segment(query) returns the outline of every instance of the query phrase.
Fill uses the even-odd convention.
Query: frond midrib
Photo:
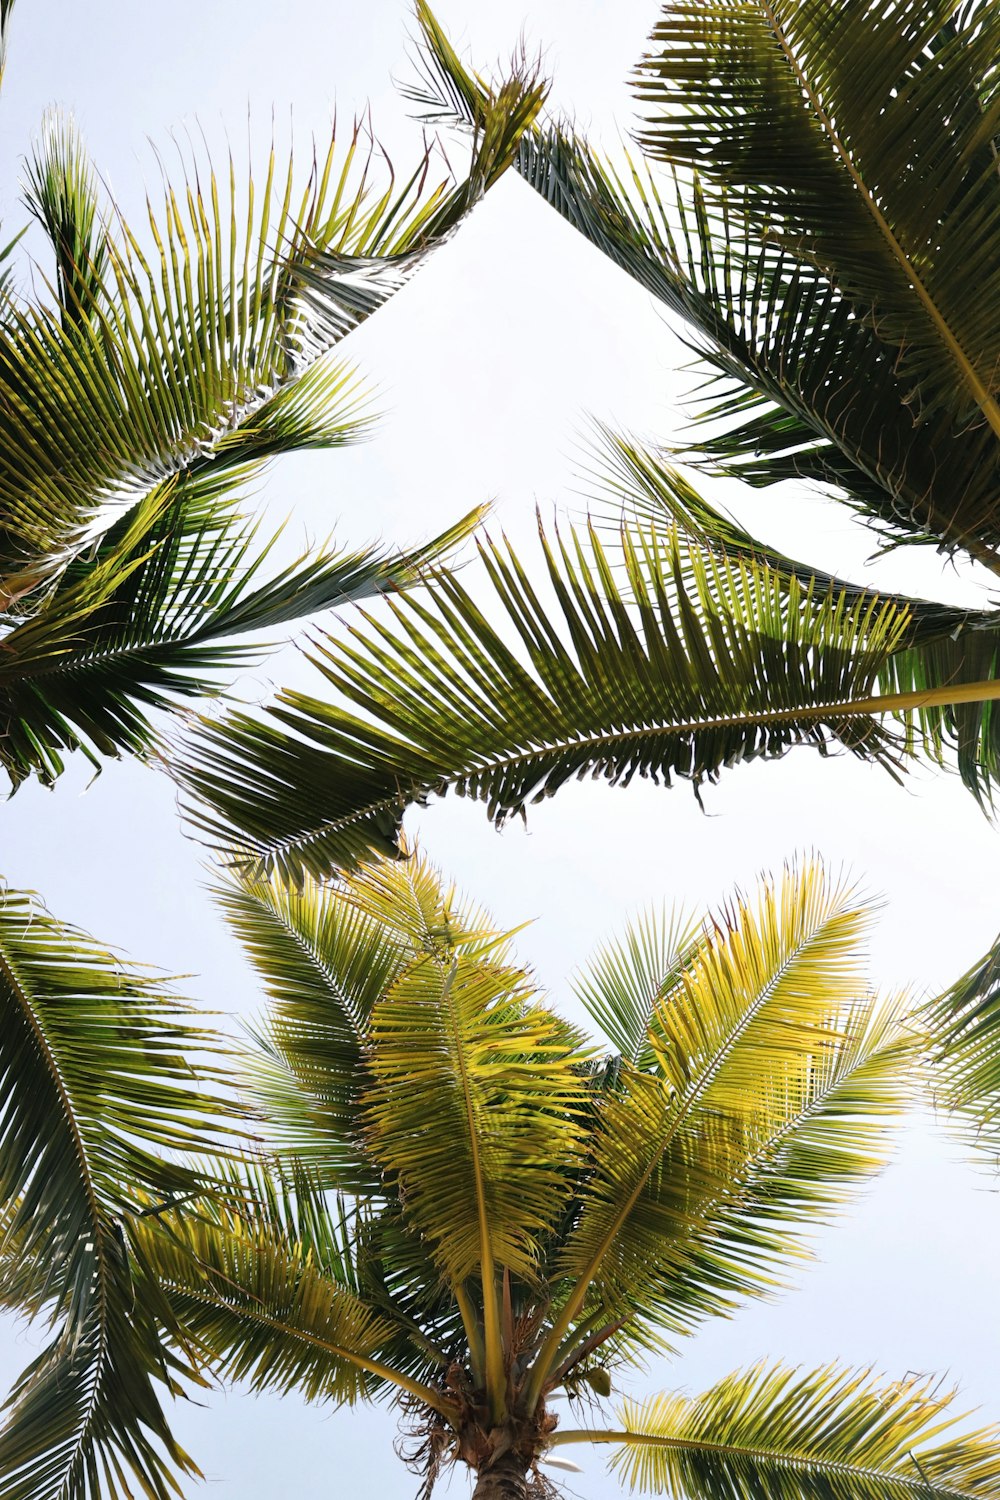
[[[833,1473],[866,1479],[879,1483],[901,1485],[926,1497],[930,1487],[935,1500],[981,1500],[973,1490],[945,1488],[936,1482],[931,1486],[920,1472],[913,1478],[868,1465],[852,1465],[847,1460],[828,1459],[800,1450],[775,1450],[763,1447],[737,1445],[698,1439],[674,1438],[630,1432],[577,1429],[554,1434],[550,1442],[553,1447],[574,1442],[619,1443],[630,1446],[651,1445],[678,1451],[695,1451],[739,1458],[815,1474],[817,1468]]]

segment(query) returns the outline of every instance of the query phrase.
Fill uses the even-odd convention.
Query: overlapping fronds
[[[960,1413],[953,1412],[954,1394],[916,1375],[894,1383],[836,1365],[804,1373],[780,1366],[759,1365],[727,1377],[694,1399],[669,1394],[623,1404],[620,1431],[560,1433],[554,1441],[615,1444],[612,1468],[634,1492],[681,1495],[687,1500],[755,1500],[762,1495],[778,1500],[988,1500],[1000,1480],[1000,1429],[970,1429]]]
[[[4,1241],[36,1264],[34,1274],[6,1288],[24,1314],[50,1319],[54,1340],[19,1380],[0,1437],[0,1494],[7,1500],[67,1500],[126,1495],[128,1470],[158,1499],[174,1492],[171,1469],[192,1467],[166,1428],[153,1382],[169,1378],[170,1362],[161,1345],[151,1297],[138,1298],[132,1280],[128,1224],[143,1195],[169,1200],[191,1186],[192,1174],[169,1157],[213,1144],[229,1110],[217,1091],[218,1071],[211,1059],[219,1044],[159,981],[129,969],[83,933],[58,922],[28,895],[7,891],[0,905],[0,1004],[2,1011],[0,1150]]]
[[[265,1018],[253,1031],[257,1046],[247,1060],[248,1080],[269,1142],[283,1152],[292,1154],[332,1186],[365,1172],[358,1151],[358,1093],[361,1086],[364,1042],[373,1005],[398,974],[408,954],[399,934],[365,910],[345,888],[306,881],[298,887],[237,877],[219,892],[221,907],[261,978],[271,1003]]]
[[[80,749],[98,769],[101,755],[149,754],[158,740],[149,711],[175,707],[180,698],[218,694],[238,667],[259,660],[265,646],[237,639],[250,632],[272,630],[316,612],[412,584],[425,564],[438,560],[474,525],[477,513],[411,554],[375,548],[352,551],[320,548],[304,561],[266,576],[271,543],[258,544],[258,528],[241,522],[224,499],[209,493],[195,500],[190,482],[180,489],[171,481],[138,505],[103,537],[93,556],[71,562],[59,586],[17,621],[5,636],[0,678],[0,761],[13,787],[32,774],[49,784],[62,773],[65,753]]]
[[[636,530],[623,537],[625,583],[619,582],[605,548],[592,530],[588,542],[541,539],[556,611],[549,610],[510,550],[487,543],[479,549],[492,584],[492,602],[507,617],[508,638],[487,619],[481,591],[475,596],[454,577],[436,576],[428,603],[409,598],[391,601],[392,628],[377,620],[324,647],[316,661],[327,683],[351,705],[346,708],[287,692],[263,721],[237,714],[203,730],[176,773],[207,807],[193,814],[201,831],[243,847],[245,858],[290,873],[349,865],[373,852],[395,852],[400,815],[408,802],[451,789],[483,801],[497,822],[588,772],[621,784],[637,774],[702,783],[738,761],[781,755],[796,743],[825,747],[831,739],[883,764],[893,762],[894,745],[865,707],[878,671],[906,633],[906,615],[873,597],[852,602],[833,591],[816,591],[745,559],[730,563],[669,533]]]
[[[300,1390],[309,1400],[353,1403],[407,1383],[377,1358],[397,1332],[391,1321],[368,1306],[349,1288],[338,1285],[301,1243],[277,1231],[265,1213],[254,1223],[221,1205],[206,1203],[200,1213],[187,1212],[143,1221],[140,1232],[143,1253],[175,1311],[179,1325],[217,1373],[249,1383],[252,1389]]]
[[[732,559],[745,559],[762,563],[779,574],[797,578],[803,587],[831,588],[853,601],[872,596],[873,589],[794,558],[747,532],[733,517],[715,508],[670,460],[671,456],[597,423],[595,444],[585,473],[588,491],[598,515],[606,515],[608,524],[620,530],[623,519],[637,519],[644,525],[674,526],[696,543]],[[1000,611],[962,608],[922,598],[878,589],[880,600],[893,603],[910,618],[906,647],[921,646],[947,638],[954,641],[967,632],[1000,630]]]
[[[876,512],[904,533],[929,535],[987,557],[998,539],[994,493],[1000,413],[996,398],[996,347],[1000,326],[1000,290],[992,255],[1000,212],[1000,195],[991,162],[998,116],[993,71],[1000,21],[996,5],[958,7],[936,0],[891,7],[875,0],[835,13],[795,1],[723,0],[710,6],[673,0],[664,8],[635,81],[644,117],[639,142],[651,157],[696,169],[712,188],[709,232],[699,225],[702,258],[717,262],[755,345],[780,344],[792,358],[779,382],[800,398],[813,443],[822,424],[851,461],[878,478],[885,492]],[[765,412],[755,431],[774,476],[795,470],[795,422]],[[921,471],[943,476],[933,492],[921,493]],[[742,451],[749,456],[752,424],[741,433]]]
[[[218,673],[246,658],[227,637],[279,625],[341,602],[405,584],[472,527],[472,516],[423,549],[395,558],[376,549],[345,554],[327,548],[268,579],[264,562],[272,544],[239,517],[233,501],[241,485],[278,453],[349,443],[369,424],[353,372],[331,353],[340,340],[402,287],[431,251],[446,240],[510,162],[520,133],[537,113],[544,89],[535,70],[522,56],[486,93],[464,177],[454,178],[445,161],[435,182],[436,146],[426,146],[414,173],[398,182],[363,129],[332,135],[326,152],[315,150],[304,181],[272,152],[262,188],[241,185],[232,160],[223,179],[194,155],[180,187],[164,182],[162,210],[149,209],[148,231],[141,235],[103,195],[72,121],[52,113],[26,173],[26,203],[49,241],[53,265],[41,267],[43,294],[31,303],[4,294],[0,323],[0,603],[5,613],[5,670],[0,689],[1,761],[14,786],[28,774],[50,781],[62,771],[64,751],[81,748],[90,756],[146,751],[152,739],[147,710],[172,705],[172,695],[217,691]]]
[[[811,864],[763,887],[756,909],[741,899],[725,912],[664,980],[645,1038],[656,1064],[646,1073],[622,1068],[617,1089],[602,1104],[592,1135],[589,1175],[580,1192],[580,1215],[560,1247],[552,1274],[571,1289],[541,1359],[544,1364],[584,1307],[603,1321],[629,1321],[634,1314],[668,1334],[688,1329],[708,1312],[727,1311],[741,1295],[767,1293],[800,1247],[802,1232],[830,1215],[854,1186],[872,1175],[886,1159],[885,1119],[905,1109],[913,1047],[898,1026],[898,1008],[865,997],[860,944],[869,913],[853,892]]]

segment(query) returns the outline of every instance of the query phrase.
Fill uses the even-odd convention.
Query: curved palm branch
[[[905,1072],[915,1048],[900,1026],[900,1007],[859,999],[859,944],[867,914],[853,893],[814,866],[787,872],[780,886],[764,885],[755,912],[744,900],[722,913],[672,974],[667,973],[645,1039],[656,1063],[644,1073],[625,1067],[591,1134],[589,1177],[580,1190],[578,1218],[560,1245],[553,1272],[570,1289],[540,1352],[530,1390],[540,1395],[547,1372],[563,1363],[574,1345],[566,1336],[583,1311],[602,1325],[644,1325],[667,1334],[687,1331],[710,1312],[727,1311],[738,1298],[772,1291],[777,1268],[795,1254],[804,1210],[809,1223],[820,1221],[885,1160],[884,1119],[906,1108]],[[852,1120],[851,1149],[836,1155],[846,1120]]]
[[[941,702],[939,690],[955,685],[994,681],[1000,673],[1000,614],[995,610],[960,609],[924,599],[879,591],[879,598],[907,613],[910,622],[905,642],[889,657],[879,675],[880,690],[887,694],[917,692],[926,695],[924,704],[906,721],[907,748],[921,751],[941,766],[952,757],[964,782],[983,806],[989,806],[1000,769],[1000,726],[991,700],[957,703]],[[764,544],[709,504],[670,463],[634,442],[599,427],[603,441],[589,475],[598,504],[606,504],[610,513],[635,516],[649,524],[673,524],[700,545],[731,559],[747,558],[762,562],[780,576],[795,577],[803,587],[834,588],[851,602],[870,596],[871,590],[794,559]]]
[[[727,418],[703,439],[702,452],[755,484],[802,476],[833,486],[890,537],[962,548],[996,572],[996,439],[1000,429],[993,345],[1000,325],[993,251],[1000,205],[992,162],[998,119],[992,72],[1000,15],[994,5],[959,7],[921,0],[900,24],[875,0],[830,13],[794,0],[723,0],[713,5],[669,0],[634,80],[645,118],[638,139],[650,158],[675,168],[672,182],[627,159],[622,174],[559,125],[536,126],[522,138],[516,166],[520,174],[597,247],[695,327],[697,348],[723,377],[724,390],[709,416]],[[484,79],[467,69],[439,31],[428,35],[424,88],[413,93],[433,117],[471,125],[484,102]]]
[[[129,1234],[145,1198],[169,1202],[193,1187],[193,1173],[175,1162],[178,1154],[220,1143],[219,1126],[233,1113],[219,1092],[218,1042],[159,981],[122,967],[116,957],[79,931],[56,921],[29,895],[7,891],[0,905],[0,1006],[3,1010],[0,1204],[4,1204],[4,1246],[17,1252],[3,1263],[4,1299],[31,1317],[45,1317],[55,1331],[52,1341],[17,1383],[0,1436],[0,1495],[9,1500],[53,1500],[127,1494],[126,1469],[158,1500],[175,1492],[171,1469],[195,1470],[166,1427],[155,1389],[158,1380],[172,1389],[175,1359],[164,1346],[154,1285],[139,1293]],[[32,1268],[28,1278],[17,1268],[26,1261]]]
[[[386,1363],[381,1355],[399,1339],[399,1329],[382,1310],[367,1305],[354,1288],[339,1283],[317,1259],[313,1248],[289,1236],[257,1198],[254,1220],[216,1201],[202,1204],[200,1213],[161,1216],[144,1222],[139,1233],[142,1250],[186,1337],[217,1372],[227,1378],[248,1381],[254,1389],[302,1390],[308,1399],[351,1403],[394,1387],[438,1406],[444,1405],[439,1394]]]
[[[313,660],[350,709],[285,692],[263,722],[238,714],[201,731],[176,773],[204,804],[193,820],[208,836],[239,845],[245,859],[292,873],[349,865],[372,852],[395,852],[400,815],[408,802],[452,789],[484,801],[497,822],[577,776],[593,772],[617,784],[637,775],[689,778],[696,787],[738,761],[781,755],[796,743],[825,748],[830,739],[886,766],[898,764],[896,740],[874,715],[924,703],[930,695],[881,699],[873,692],[887,659],[907,639],[908,615],[875,595],[850,600],[834,590],[817,591],[748,559],[732,562],[663,531],[628,532],[623,539],[624,584],[619,583],[606,550],[591,528],[590,544],[542,541],[560,632],[512,551],[485,543],[480,548],[494,597],[521,648],[520,656],[486,617],[481,593],[474,598],[453,576],[435,576],[428,603],[408,597],[391,602],[393,629],[375,619],[340,642],[329,641]],[[942,690],[943,700],[987,697],[1000,688],[980,685]]]
[[[181,494],[172,482],[138,505],[102,538],[92,556],[69,564],[59,586],[6,633],[0,675],[0,760],[14,788],[30,774],[49,784],[63,772],[63,753],[79,750],[100,770],[100,757],[155,752],[158,736],[149,711],[175,708],[182,697],[218,695],[236,668],[259,660],[266,647],[258,634],[250,645],[237,640],[242,635],[275,629],[312,613],[413,585],[428,562],[438,562],[480,519],[476,512],[428,544],[407,554],[374,548],[350,552],[322,548],[300,563],[263,578],[274,541],[258,545],[259,527],[245,525],[209,483],[197,498],[189,481]]]
[[[689,1500],[751,1500],[765,1492],[771,1500],[921,1500],[987,1500],[1000,1478],[997,1428],[961,1429],[962,1416],[951,1411],[955,1395],[917,1376],[893,1384],[873,1378],[870,1372],[831,1366],[803,1374],[781,1366],[759,1366],[730,1375],[696,1398],[666,1395],[623,1405],[619,1430],[557,1431],[552,1445],[583,1442],[614,1445],[613,1469],[634,1492],[683,1495]]]
[[[520,132],[537,112],[543,90],[527,68],[496,86],[475,139],[468,176],[456,185],[428,186],[429,159],[400,187],[373,188],[373,156],[356,128],[342,153],[335,136],[315,163],[304,189],[296,188],[291,162],[282,174],[273,159],[262,192],[241,225],[233,170],[226,185],[198,162],[179,193],[167,185],[162,216],[150,215],[151,259],[120,215],[95,203],[89,168],[70,127],[52,125],[29,180],[29,201],[53,240],[58,269],[53,306],[8,308],[0,356],[0,384],[19,420],[0,433],[0,467],[7,478],[0,492],[8,538],[5,554],[19,560],[34,551],[50,570],[62,546],[73,553],[123,505],[133,504],[173,477],[239,472],[285,449],[342,443],[357,421],[328,421],[324,411],[342,376],[316,362],[408,280],[430,251],[445,240],[508,164]],[[74,283],[69,254],[87,257]],[[59,448],[48,424],[58,411]]]

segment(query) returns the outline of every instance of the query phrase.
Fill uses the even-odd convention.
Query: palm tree
[[[729,1316],[744,1298],[769,1294],[807,1248],[809,1227],[828,1219],[886,1157],[888,1120],[906,1108],[922,1037],[901,999],[878,999],[865,985],[860,946],[870,913],[856,893],[811,862],[763,885],[755,902],[738,896],[700,927],[649,916],[603,950],[576,983],[577,996],[612,1045],[605,1052],[549,1009],[503,933],[418,860],[371,865],[331,885],[234,878],[221,901],[272,999],[246,1067],[246,1089],[261,1111],[269,1156],[219,1195],[141,1220],[136,1241],[193,1353],[215,1374],[336,1404],[388,1398],[398,1402],[425,1496],[453,1463],[472,1471],[477,1500],[552,1495],[540,1466],[566,1444],[606,1444],[625,1483],[694,1500],[748,1500],[766,1493],[787,1500],[987,1500],[1000,1482],[1000,1430],[951,1433],[947,1396],[917,1379],[891,1385],[833,1365],[810,1373],[763,1365],[733,1375],[692,1400],[676,1395],[621,1403],[610,1426],[595,1420],[621,1366],[670,1347],[709,1315]],[[557,1392],[581,1400],[585,1425],[562,1426],[552,1403]]]
[[[157,741],[149,710],[176,707],[178,698],[218,692],[239,664],[260,654],[259,637],[320,610],[412,583],[418,569],[468,532],[475,515],[415,552],[319,550],[278,572],[267,563],[274,544],[240,514],[240,496],[275,455],[310,448],[337,448],[363,433],[371,420],[355,374],[335,351],[342,338],[392,296],[456,227],[511,161],[519,133],[536,114],[543,91],[524,61],[493,88],[463,180],[434,180],[435,147],[426,148],[409,177],[378,182],[381,155],[358,126],[315,151],[305,181],[272,157],[262,191],[250,189],[248,213],[232,166],[220,182],[208,162],[191,157],[187,181],[164,187],[163,206],[141,234],[102,192],[71,120],[51,115],[27,165],[26,202],[47,259],[36,268],[41,292],[18,295],[14,240],[0,256],[0,624],[0,764],[14,787],[28,775],[50,782],[62,772],[64,752],[79,749],[99,767],[99,756],[148,753]],[[5,54],[14,0],[0,5],[0,53]]]
[[[694,457],[758,486],[796,477],[834,490],[891,545],[929,543],[1000,573],[997,236],[1000,219],[994,62],[1000,31],[1000,4],[917,0],[901,14],[884,0],[828,5],[789,0],[668,0],[636,76],[644,159],[617,170],[562,126],[537,124],[521,138],[516,167],[577,228],[669,308],[685,317],[718,383]],[[427,601],[409,600],[317,654],[331,702],[288,693],[261,720],[239,715],[205,729],[181,775],[196,795],[196,820],[214,838],[240,842],[257,865],[320,870],[392,847],[405,805],[451,789],[484,800],[496,820],[512,815],[575,775],[689,777],[697,787],[732,764],[801,744],[843,746],[900,772],[915,751],[951,763],[988,808],[1000,774],[1000,617],[992,607],[965,611],[860,586],[785,555],[743,530],[696,493],[663,452],[606,433],[597,472],[602,497],[629,517],[622,540],[543,537],[545,584],[530,582],[523,562],[502,547],[483,546],[486,576],[476,589],[437,576]],[[430,118],[477,126],[490,98],[481,78],[462,64],[441,30],[428,21],[425,80],[412,94]]]

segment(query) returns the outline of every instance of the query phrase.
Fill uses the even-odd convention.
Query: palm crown
[[[479,1497],[548,1492],[537,1465],[555,1446],[577,1442],[612,1444],[621,1474],[643,1488],[708,1500],[771,1493],[789,1497],[986,1497],[1000,1479],[998,1435],[935,1437],[945,1402],[915,1381],[892,1387],[834,1366],[810,1374],[762,1366],[732,1376],[694,1400],[665,1396],[623,1406],[613,1427],[563,1430],[550,1407],[555,1391],[608,1396],[611,1370],[677,1340],[710,1314],[729,1315],[742,1298],[770,1294],[805,1248],[807,1227],[825,1219],[885,1160],[887,1120],[907,1105],[919,1036],[901,1001],[877,999],[865,985],[859,946],[868,916],[855,893],[811,863],[763,885],[755,904],[740,897],[699,928],[646,919],[604,950],[578,980],[578,996],[613,1044],[603,1053],[548,1008],[504,933],[454,895],[422,860],[373,866],[330,886],[241,879],[223,891],[223,905],[272,998],[246,1076],[265,1123],[271,1164],[203,1205],[143,1219],[137,1241],[191,1349],[216,1372],[338,1403],[395,1395],[403,1404],[429,1488],[442,1467],[460,1461],[474,1470]]]

